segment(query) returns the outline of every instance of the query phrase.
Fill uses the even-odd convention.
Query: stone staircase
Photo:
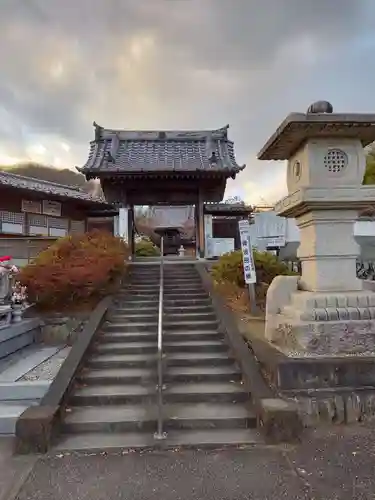
[[[154,438],[157,422],[157,343],[159,280],[159,265],[133,264],[130,281],[121,291],[77,380],[69,402],[62,428],[63,433],[57,447],[66,450],[98,450],[112,448],[137,448],[152,447],[161,443],[166,446],[212,446],[252,444],[260,440],[256,427],[256,420],[249,397],[241,383],[241,374],[224,341],[223,335],[219,333],[217,320],[209,297],[204,290],[194,264],[165,264],[163,349],[165,354],[163,363],[164,383],[163,399],[164,427],[168,437],[160,442]]]

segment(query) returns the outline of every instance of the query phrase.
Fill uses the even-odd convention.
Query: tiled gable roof
[[[133,131],[104,129],[96,125],[96,139],[91,142],[88,160],[83,167],[78,169],[80,172],[94,175],[98,173],[116,173],[177,172],[188,172],[203,171],[226,172],[230,175],[235,174],[242,170],[246,165],[239,166],[235,158],[233,142],[228,139],[227,134],[228,126],[217,130],[205,131]]]
[[[108,203],[102,198],[94,197],[77,187],[65,185],[15,174],[10,172],[0,171],[0,186],[4,186],[38,192],[47,195],[80,200],[88,202],[97,203],[102,205]]]

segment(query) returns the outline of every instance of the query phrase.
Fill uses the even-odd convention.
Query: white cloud
[[[366,92],[355,92],[351,84],[351,64],[359,59],[353,48],[357,42],[362,58],[371,60],[375,1],[371,0],[235,0],[231,3],[226,0],[125,0],[47,0],[0,0],[0,44],[7,49],[0,52],[0,146],[3,158],[40,158],[73,168],[85,162],[94,119],[103,126],[133,128],[215,128],[230,123],[230,138],[234,140],[239,164],[247,162],[248,168],[233,182],[228,182],[228,193],[239,194],[253,202],[263,198],[271,203],[285,193],[285,181],[279,165],[258,163],[254,154],[289,111],[304,111],[312,101],[332,95],[339,101],[340,95],[351,96],[346,106],[354,111]],[[362,64],[360,82],[372,82],[375,78],[373,64]],[[44,144],[45,152],[28,149],[30,144]],[[373,102],[371,85],[366,88],[367,101]],[[366,44],[359,44],[358,38],[366,39]]]

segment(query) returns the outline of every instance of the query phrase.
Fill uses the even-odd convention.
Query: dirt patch
[[[264,311],[265,307],[265,292],[261,286],[256,287],[256,303],[258,312],[256,316],[249,313],[250,309],[250,303],[248,291],[249,290],[241,288],[236,285],[229,283],[220,283],[215,285],[216,289],[225,300],[227,304],[234,314],[240,332],[246,339],[251,340],[254,336],[263,339],[265,330],[265,315]]]
[[[237,312],[236,316],[237,324],[241,334],[248,340],[252,340],[254,337],[260,339],[265,339],[265,318],[263,314],[258,316],[254,316],[247,314],[238,314]]]

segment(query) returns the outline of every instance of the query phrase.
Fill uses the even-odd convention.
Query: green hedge
[[[159,256],[160,252],[159,248],[154,245],[151,241],[147,240],[141,240],[135,244],[135,255],[141,257],[148,257]]]
[[[238,250],[226,254],[220,257],[217,262],[212,266],[211,273],[215,280],[219,283],[228,282],[236,285],[242,288],[245,287],[242,257],[242,251]],[[261,283],[270,284],[273,279],[279,275],[295,275],[295,273],[290,271],[286,264],[278,260],[278,258],[269,252],[259,252],[255,250],[253,252],[257,276],[257,283]]]

